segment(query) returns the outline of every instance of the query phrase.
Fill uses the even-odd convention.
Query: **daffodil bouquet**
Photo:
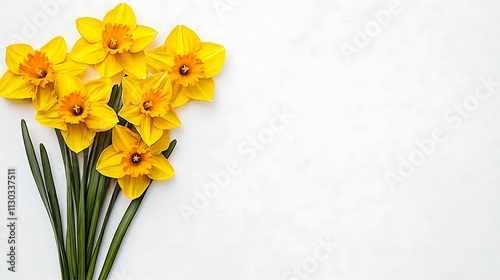
[[[68,55],[66,41],[61,37],[55,37],[37,51],[27,44],[16,44],[8,46],[6,50],[7,70],[0,80],[0,95],[8,99],[25,99],[31,101],[36,111],[36,120],[41,124],[55,129],[66,173],[66,200],[67,222],[62,222],[60,206],[47,152],[44,146],[40,144],[39,161],[31,140],[25,121],[21,121],[22,134],[29,164],[39,193],[46,210],[54,232],[62,279],[92,279],[99,274],[98,279],[107,279],[124,236],[149,187],[154,180],[169,180],[175,171],[167,159],[175,148],[176,140],[170,141],[170,130],[179,127],[181,123],[174,109],[191,100],[212,101],[215,87],[212,77],[221,70],[225,57],[225,49],[219,44],[202,42],[194,32],[185,26],[176,26],[166,39],[164,45],[145,51],[158,34],[154,29],[137,24],[134,12],[127,4],[120,4],[105,15],[103,20],[89,17],[76,19],[76,28],[82,37],[76,42]],[[121,191],[131,202],[115,232],[100,272],[96,265],[98,255],[101,251],[103,236],[114,204]],[[83,82],[79,76],[93,69],[97,70],[100,78]],[[110,198],[105,195],[112,184],[114,189]],[[120,79],[120,84],[113,85],[111,77]]]

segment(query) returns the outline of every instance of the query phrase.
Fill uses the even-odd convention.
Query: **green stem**
[[[100,249],[101,244],[104,234],[108,221],[109,217],[111,213],[115,202],[121,189],[118,184],[117,182],[110,200],[100,232],[96,245],[92,254],[92,255],[89,267],[87,271],[87,280],[92,280],[94,273],[97,259]]]
[[[69,271],[69,279],[76,279],[77,269],[77,259],[76,242],[74,208],[74,189],[72,185],[73,180],[72,175],[71,163],[70,158],[67,147],[62,136],[60,131],[56,129],[56,133],[58,140],[65,168],[67,187],[67,226],[66,247]]]

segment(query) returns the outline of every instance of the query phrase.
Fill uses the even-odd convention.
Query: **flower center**
[[[188,54],[183,56],[177,55],[174,57],[174,61],[175,65],[173,68],[173,79],[177,85],[181,85],[184,87],[196,85],[198,83],[199,79],[204,78],[204,66],[201,60],[197,59],[195,54]]]
[[[78,124],[81,122],[85,122],[85,119],[89,114],[88,106],[89,107],[88,97],[80,94],[79,92],[75,92],[65,96],[64,98],[59,100],[59,105],[60,105],[58,113],[59,117],[67,123],[74,124]]]
[[[170,100],[168,95],[164,94],[159,90],[152,89],[148,92],[143,94],[142,99],[142,105],[140,109],[142,113],[151,117],[155,117],[162,116],[169,111],[169,106]]]
[[[132,35],[130,29],[127,25],[107,23],[105,26],[105,29],[102,34],[103,40],[103,46],[106,51],[112,53],[112,54],[121,53],[128,51],[131,47],[133,42]]]
[[[136,153],[133,154],[131,159],[132,163],[137,164],[140,162],[140,154]]]
[[[181,67],[180,71],[181,75],[186,75],[190,68],[185,65],[182,67]]]
[[[123,156],[121,160],[121,164],[125,173],[132,176],[132,177],[136,177],[140,175],[145,175],[149,174],[154,163],[154,158],[151,154],[150,150],[146,148],[147,149],[140,149],[136,146],[132,146],[130,150],[124,152]]]
[[[19,70],[20,74],[23,78],[31,83],[36,86],[40,86],[44,89],[47,84],[54,82],[54,70],[51,63],[48,59],[45,53],[36,50],[34,54],[28,54],[28,58],[21,62],[19,66]]]

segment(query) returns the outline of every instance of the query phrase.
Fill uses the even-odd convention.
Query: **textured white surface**
[[[422,279],[429,280],[500,279],[500,252],[500,175],[500,85],[484,88],[481,78],[500,81],[499,2],[494,0],[416,1],[400,0],[396,11],[380,25],[373,14],[391,7],[390,1],[307,0],[267,1],[248,0],[186,1],[159,0],[155,1],[129,1],[140,23],[157,29],[159,34],[153,45],[160,45],[175,25],[184,24],[196,31],[203,41],[214,41],[227,47],[227,56],[223,71],[216,78],[216,96],[212,103],[192,103],[178,110],[184,126],[171,134],[180,142],[171,159],[177,177],[166,183],[153,183],[125,239],[110,278],[114,280],[149,279],[294,279]],[[8,272],[5,264],[7,227],[0,226],[0,279],[59,279],[57,256],[50,226],[32,179],[22,147],[19,120],[26,118],[34,141],[47,144],[64,202],[63,169],[53,131],[36,123],[31,105],[0,100],[0,178],[10,166],[18,167],[18,272]],[[60,0],[55,12],[31,34],[23,33],[23,26],[44,11],[38,1],[3,1],[0,13],[0,46],[10,45],[9,32],[25,37],[25,42],[37,48],[59,34],[71,44],[79,37],[73,21],[82,16],[102,17],[116,2]],[[196,214],[186,219],[179,209],[204,203],[197,196],[213,180],[210,174],[223,172],[228,164],[238,164],[238,174]],[[114,229],[129,201],[120,195],[109,229]],[[1,225],[6,221],[6,193],[2,186],[0,197]],[[284,110],[294,117],[285,123],[276,120],[276,113]],[[388,171],[403,177],[393,186],[384,178]],[[420,152],[418,143],[430,141],[436,145],[427,144],[428,155]],[[445,133],[439,144],[431,140],[435,131]],[[367,28],[372,37],[363,38],[358,33]],[[358,52],[347,56],[345,51],[350,46]],[[412,160],[410,164],[398,173],[401,163]],[[266,141],[257,140],[258,148],[252,148],[252,137]],[[458,105],[465,106],[462,115],[457,111]],[[230,9],[219,13],[214,6]],[[482,100],[473,96],[477,88]],[[111,239],[110,230],[104,242]]]

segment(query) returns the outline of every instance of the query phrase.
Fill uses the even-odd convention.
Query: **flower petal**
[[[170,132],[169,130],[165,130],[159,140],[150,147],[151,154],[154,155],[158,155],[164,151],[167,150],[170,144]]]
[[[60,36],[58,36],[53,39],[43,46],[40,50],[41,52],[45,53],[50,62],[57,64],[62,62],[65,60],[67,51],[67,46],[66,42],[64,38]]]
[[[46,85],[45,89],[39,86],[40,87],[37,87],[35,96],[33,99],[33,105],[37,111],[41,111],[48,110],[51,106],[52,108],[53,104],[57,102],[57,95],[54,90],[54,86],[52,85]]]
[[[135,199],[141,196],[147,188],[149,185],[151,181],[146,175],[141,175],[137,177],[133,177],[129,175],[128,175],[118,179],[118,182],[122,190],[127,197],[131,199]]]
[[[142,79],[146,77],[147,73],[145,58],[145,54],[143,50],[136,53],[126,52],[117,55],[117,59],[119,63],[123,66],[125,74],[133,76],[137,78]]]
[[[160,90],[162,94],[167,95],[169,99],[170,99],[172,92],[172,86],[169,73],[167,72],[160,72],[150,76],[143,80],[141,87],[142,87],[142,92],[148,92],[153,89],[154,90]]]
[[[24,60],[28,59],[28,54],[36,53],[35,52],[35,50],[30,46],[26,44],[15,44],[8,46],[6,50],[6,63],[10,71],[17,74],[19,71],[19,64]]]
[[[9,99],[22,99],[33,98],[35,95],[36,87],[31,83],[27,81],[21,76],[15,75],[8,69],[4,74],[0,80],[0,96]]]
[[[73,60],[77,62],[82,63],[93,65],[101,62],[105,59],[107,54],[100,42],[95,43],[91,43],[87,42],[84,38],[80,38],[75,44],[72,49],[69,55]]]
[[[73,75],[67,74],[62,74],[55,82],[55,88],[59,99],[61,99],[65,96],[75,92],[79,92],[82,94],[86,94],[86,89],[84,85],[79,78]]]
[[[153,122],[150,116],[146,115],[143,115],[142,118],[140,125],[136,126],[136,128],[145,143],[149,146],[150,146],[160,139],[164,131],[154,126]]]
[[[99,42],[103,40],[102,34],[103,30],[103,23],[99,20],[95,18],[87,17],[81,17],[83,18],[78,18],[76,21],[76,27],[81,36],[86,40],[91,43],[94,43]]]
[[[110,53],[108,53],[104,60],[100,63],[95,64],[96,69],[101,77],[111,77],[119,73],[123,70],[123,68],[117,60],[117,56]]]
[[[111,91],[113,86],[112,82],[110,78],[99,78],[101,79],[97,79],[86,82],[84,85],[85,86],[87,91],[87,95],[89,96],[89,101],[94,102],[101,102],[108,103],[109,99],[110,99]]]
[[[106,131],[114,127],[118,123],[118,119],[114,110],[103,102],[93,103],[90,107],[90,115],[85,119],[85,123],[89,129],[99,132]]]
[[[210,79],[200,79],[198,83],[196,85],[184,88],[184,92],[188,97],[196,100],[207,101],[212,101],[214,94],[215,88],[215,84],[212,78],[208,78]]]
[[[183,55],[192,53],[196,53],[201,47],[201,41],[195,32],[183,25],[179,25],[174,28],[168,36],[165,42],[165,46],[170,47],[175,50],[176,54]]]
[[[113,128],[112,135],[112,144],[115,150],[118,151],[125,151],[129,150],[131,146],[133,146],[138,145],[140,141],[140,137],[138,134],[134,133],[129,129],[126,127],[119,125],[118,125]]]
[[[177,128],[181,126],[181,123],[176,113],[173,109],[171,105],[170,106],[170,110],[164,116],[155,118],[153,120],[154,125],[158,128],[164,130]]]
[[[139,105],[133,104],[129,102],[128,102],[123,105],[123,106],[119,112],[118,115],[129,122],[136,126],[140,124],[142,119],[142,115],[141,110]]]
[[[83,72],[84,68],[82,64],[74,62],[71,58],[67,57],[66,57],[65,61],[61,63],[52,66],[55,72],[56,78],[57,80],[58,76],[58,75],[68,73],[68,74],[77,75]]]
[[[103,150],[98,160],[96,168],[98,172],[105,176],[112,178],[123,178],[126,174],[121,163],[123,157],[123,153],[116,151],[113,146],[109,146]]]
[[[130,49],[130,52],[135,53],[139,51],[143,50],[154,40],[157,35],[158,32],[150,27],[138,25],[136,29],[133,32],[132,38],[134,42]]]
[[[173,85],[173,94],[171,100],[173,107],[176,108],[181,106],[187,103],[190,99],[185,93],[185,89],[182,86],[178,85]]]
[[[201,49],[196,53],[196,57],[202,61],[204,66],[203,70],[206,78],[210,78],[214,76],[219,73],[222,68],[225,58],[225,54],[226,52],[224,47],[220,45],[212,43],[202,43]]]
[[[124,3],[122,3],[117,5],[114,9],[108,12],[105,16],[103,22],[104,26],[107,23],[127,25],[130,29],[134,30],[137,26],[136,22],[136,18],[134,13],[131,7]]]
[[[167,180],[173,177],[175,173],[173,168],[172,166],[164,156],[160,154],[160,155],[153,156],[154,158],[154,163],[151,170],[150,174],[148,174],[148,177],[154,180]]]
[[[56,103],[54,103],[51,108],[45,111],[38,111],[36,115],[36,120],[41,124],[48,127],[59,129],[62,131],[67,130],[67,126],[65,122],[59,117],[59,105]]]
[[[141,88],[141,81],[133,77],[129,76],[127,76],[122,80],[123,90],[122,92],[123,96],[123,103],[129,102],[137,105],[141,103],[142,99],[143,92]]]
[[[62,130],[61,132],[64,139],[67,145],[73,152],[78,153],[91,145],[96,134],[96,132],[88,129],[84,122],[77,124],[67,124],[67,130]]]
[[[171,71],[175,64],[174,59],[174,55],[175,55],[174,51],[170,48],[165,46],[161,46],[150,51],[146,53],[146,62],[148,66],[157,72],[167,71]]]

